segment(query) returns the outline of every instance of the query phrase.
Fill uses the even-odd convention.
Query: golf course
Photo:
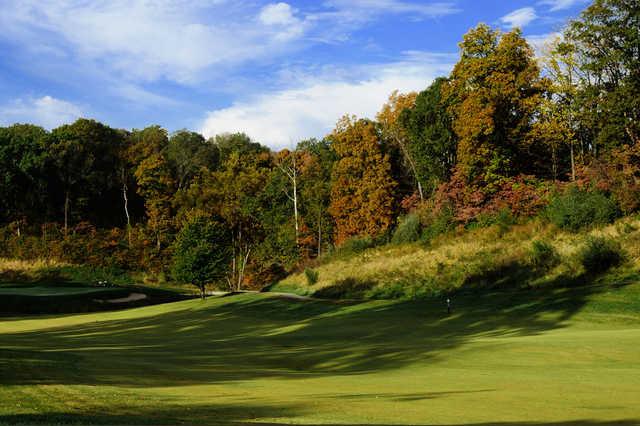
[[[0,0],[0,401],[0,426],[274,426],[278,425],[337,426],[640,426],[640,0],[276,0]]]
[[[4,318],[0,322],[0,424],[9,424],[355,424],[414,424],[631,425],[640,423],[640,285],[636,283],[615,287],[594,285],[572,289],[460,294],[453,302],[453,310],[448,316],[443,300],[343,302],[300,300],[273,294],[242,294],[100,313]]]

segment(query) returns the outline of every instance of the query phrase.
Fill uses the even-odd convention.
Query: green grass
[[[132,274],[122,271],[101,269],[80,265],[72,265],[43,260],[26,261],[0,258],[0,317],[18,314],[43,314],[89,312],[142,306],[179,300],[189,297],[189,292],[182,287],[173,287],[164,283],[137,284],[142,279],[136,279]],[[124,298],[132,293],[142,293],[146,295],[146,299],[119,304],[104,303],[104,300]],[[107,281],[107,285],[99,285],[99,281]]]
[[[50,286],[39,286],[27,287],[23,286],[15,287],[4,287],[0,287],[0,296],[7,295],[43,296],[61,296],[93,293],[91,294],[100,293],[107,293],[115,291],[111,288],[85,287]]]
[[[540,425],[631,425],[640,423],[640,287],[637,276],[627,273],[587,286],[559,289],[550,288],[525,291],[462,292],[453,297],[453,313],[447,317],[441,297],[416,301],[371,301],[356,304],[294,301],[263,294],[192,300],[115,312],[0,320],[0,423],[143,424],[355,424]]]

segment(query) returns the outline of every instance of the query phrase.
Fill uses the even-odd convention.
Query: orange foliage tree
[[[350,237],[365,236],[377,237],[387,231],[393,223],[394,215],[394,202],[393,191],[396,185],[391,176],[391,165],[389,157],[382,150],[377,130],[373,122],[366,120],[358,120],[354,117],[345,116],[340,120],[331,136],[333,148],[339,158],[333,169],[330,207],[329,210],[336,224],[336,243],[340,244]]]

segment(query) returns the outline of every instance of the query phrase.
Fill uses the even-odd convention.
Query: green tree
[[[589,79],[589,75],[582,69],[579,56],[575,45],[558,37],[545,47],[545,51],[542,57],[544,68],[551,81],[550,90],[552,96],[543,102],[539,119],[534,125],[534,133],[544,133],[543,139],[552,146],[553,175],[555,180],[558,174],[558,165],[561,157],[555,155],[566,145],[569,149],[569,159],[572,181],[576,180],[576,148],[579,136],[582,140],[579,146],[587,145],[585,138],[590,133],[593,126],[584,127],[580,119],[584,104],[581,89]],[[584,155],[579,158],[584,161]]]
[[[205,141],[204,137],[198,133],[185,130],[181,130],[172,134],[168,141],[167,152],[167,159],[172,169],[175,180],[178,190],[186,188],[203,167],[214,171],[217,167],[219,153],[216,145],[212,143]]]
[[[259,154],[268,152],[268,149],[263,146],[259,143],[252,141],[250,137],[243,133],[227,133],[217,135],[209,140],[209,142],[217,147],[219,155],[219,162],[222,163],[228,159],[230,155],[236,153],[241,156],[247,156],[251,157]]]
[[[220,223],[204,217],[196,217],[185,224],[179,233],[174,244],[172,275],[177,280],[195,285],[200,291],[203,300],[205,297],[206,285],[210,283],[220,283],[226,278],[232,258],[232,253],[228,230]]]
[[[222,150],[221,163],[217,170],[204,174],[195,181],[184,194],[181,216],[204,214],[214,214],[223,221],[231,234],[233,257],[228,279],[229,287],[240,291],[245,281],[247,267],[256,247],[264,238],[263,228],[260,218],[265,207],[261,195],[273,169],[271,154],[263,147],[250,141],[245,140],[231,148]]]
[[[29,221],[37,223],[46,221],[47,203],[47,181],[45,171],[48,153],[45,149],[45,139],[48,135],[44,129],[37,126],[25,124],[17,124],[6,128],[0,128],[0,203],[3,207],[0,211],[0,221],[4,222],[19,221]],[[16,230],[20,233],[20,225]]]
[[[401,116],[401,120],[405,128],[409,139],[408,150],[414,161],[417,175],[421,181],[427,183],[427,190],[432,191],[440,183],[449,179],[451,172],[456,162],[457,141],[452,128],[452,119],[442,95],[442,89],[448,80],[444,78],[438,78],[425,90],[419,93],[412,108],[405,109]]]
[[[392,162],[392,168],[395,172],[394,177],[399,184],[399,188],[402,192],[403,183],[407,181],[411,181],[409,187],[411,192],[417,191],[421,200],[424,200],[424,177],[419,172],[419,167],[416,160],[415,155],[411,148],[411,142],[405,123],[401,119],[402,115],[405,111],[413,109],[418,94],[414,92],[402,94],[395,90],[390,96],[388,100],[377,114],[376,118],[379,125],[383,142]],[[396,150],[399,151],[399,155],[394,155]]]
[[[337,159],[335,151],[332,150],[330,141],[326,139],[321,140],[309,139],[299,143],[296,150],[302,154],[301,171],[301,184],[300,193],[302,201],[301,206],[303,221],[309,228],[313,236],[309,242],[313,245],[316,256],[320,256],[325,248],[331,244],[333,235],[333,220],[329,212],[331,192],[331,179],[333,167]],[[306,244],[307,238],[303,237]]]
[[[577,19],[571,22],[565,34],[568,43],[573,44],[581,60],[581,69],[592,78],[583,82],[584,95],[595,106],[589,110],[591,121],[597,124],[595,138],[591,141],[593,154],[598,156],[598,146],[606,149],[628,143],[637,143],[640,137],[640,4],[634,0],[595,0]]]
[[[122,135],[115,130],[94,120],[80,119],[70,125],[64,125],[53,130],[47,150],[62,193],[64,222],[64,229],[66,234],[72,213],[81,218],[96,222],[109,223],[111,215],[107,211],[109,207],[119,200],[118,153],[123,143]]]

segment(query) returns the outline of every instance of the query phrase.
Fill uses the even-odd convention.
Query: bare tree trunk
[[[68,216],[70,200],[69,192],[68,189],[65,193],[64,212],[64,235],[66,236],[68,233]]]
[[[292,183],[293,191],[291,196],[287,190],[285,190],[285,195],[293,202],[295,235],[296,242],[296,246],[300,245],[299,244],[299,216],[298,212],[297,175],[296,154],[296,151],[291,152],[291,160],[292,162],[290,167],[285,165],[278,165],[279,169],[283,172]]]
[[[155,229],[156,237],[156,241],[157,251],[160,252],[161,250],[161,227],[160,218],[156,218]]]
[[[557,152],[555,146],[552,149],[552,169],[553,177],[554,181],[557,181]]]
[[[123,189],[124,209],[125,213],[127,222],[128,242],[129,247],[131,247],[131,225],[130,216],[128,208],[128,200],[127,191],[128,189],[125,181],[123,179],[123,186],[122,191]]]
[[[321,256],[322,236],[322,214],[320,211],[318,219],[318,240],[317,257]]]
[[[293,177],[293,200],[294,210],[295,228],[295,232],[296,246],[300,245],[299,244],[299,229],[298,208],[297,185],[297,173],[295,164],[295,160],[294,158]]]
[[[248,262],[249,255],[251,250],[249,249],[248,248],[244,257],[241,257],[241,268],[239,268],[238,279],[237,287],[237,291],[241,291],[242,283],[244,279],[244,275],[246,266]]]
[[[571,165],[572,177],[572,181],[575,182],[576,178],[575,164],[574,151],[574,147],[573,140],[570,144],[570,149]]]
[[[407,148],[401,139],[396,135],[395,138],[397,143],[400,147],[406,160],[408,162],[417,184],[417,188],[420,196],[420,201],[424,201],[424,197],[422,185],[417,172],[417,168],[414,162],[409,153]]]
[[[635,145],[640,139],[636,134],[631,128],[630,126],[625,126],[625,130],[630,139],[631,139],[632,145]]]

